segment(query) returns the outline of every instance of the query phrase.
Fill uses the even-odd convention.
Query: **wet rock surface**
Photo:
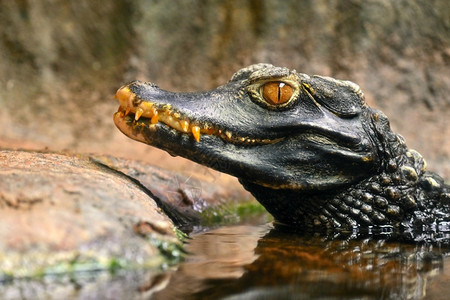
[[[161,264],[170,262],[161,250],[161,243],[173,244],[175,250],[181,244],[176,236],[173,223],[158,207],[153,199],[138,185],[122,174],[96,163],[88,156],[35,152],[0,150],[0,278],[38,276],[63,272],[97,270],[135,266],[159,268]]]

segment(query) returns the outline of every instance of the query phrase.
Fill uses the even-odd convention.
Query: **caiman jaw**
[[[257,145],[272,144],[280,141],[283,139],[277,139],[273,140],[242,137],[233,134],[231,131],[219,129],[209,124],[201,124],[179,112],[169,104],[159,104],[142,100],[125,85],[116,92],[115,97],[119,102],[118,112],[114,115],[123,118],[131,113],[134,114],[134,120],[138,121],[141,117],[149,119],[151,125],[155,125],[159,122],[163,123],[179,132],[192,135],[196,142],[199,142],[202,134],[217,136],[228,142],[238,144]]]

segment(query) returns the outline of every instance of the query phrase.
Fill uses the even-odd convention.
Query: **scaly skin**
[[[439,176],[426,171],[426,165],[421,155],[413,150],[408,150],[402,137],[391,131],[386,116],[381,112],[367,106],[359,86],[349,81],[340,81],[328,77],[312,76],[265,64],[251,65],[237,72],[228,83],[212,91],[193,93],[174,93],[162,90],[152,83],[132,82],[120,88],[115,96],[120,102],[119,110],[114,116],[115,125],[129,137],[165,150],[174,155],[179,155],[239,178],[244,187],[254,195],[280,223],[301,228],[336,230],[390,230],[406,232],[415,240],[436,240],[448,238],[450,219],[450,199],[449,188]]]

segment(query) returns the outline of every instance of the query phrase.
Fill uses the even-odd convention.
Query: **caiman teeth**
[[[197,142],[201,141],[200,140],[200,127],[195,125],[196,126],[192,126],[191,130],[194,137]]]
[[[150,111],[151,115],[152,115],[151,118],[151,124],[155,124],[158,123],[158,112],[156,108],[154,107],[152,107]]]
[[[135,120],[138,121],[140,117],[141,117],[144,112],[145,111],[141,108],[137,108],[135,114]]]
[[[194,124],[179,112],[175,110],[172,106],[168,104],[162,105],[146,101],[143,101],[136,96],[129,88],[125,86],[119,89],[116,93],[115,98],[119,100],[120,106],[118,110],[123,118],[131,113],[134,113],[134,120],[137,121],[142,118],[146,118],[150,120],[150,126],[154,125],[161,122],[174,129],[182,133],[191,134],[196,142],[199,142],[202,134],[218,136],[225,141],[236,144],[253,145],[260,145],[277,143],[283,139],[276,139],[272,140],[268,139],[257,139],[246,137],[241,137],[234,134],[230,131],[217,128],[209,124]]]
[[[187,133],[189,130],[189,122],[185,120],[181,120],[180,122],[180,126],[183,132]]]

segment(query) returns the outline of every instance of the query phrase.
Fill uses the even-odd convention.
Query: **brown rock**
[[[11,275],[17,277],[51,273],[65,265],[73,266],[66,268],[62,267],[62,271],[75,270],[80,265],[85,268],[106,269],[114,267],[128,267],[134,265],[158,267],[161,263],[167,263],[167,253],[162,253],[158,245],[162,243],[173,244],[174,251],[180,246],[175,234],[173,223],[157,206],[155,202],[142,187],[124,175],[95,162],[87,156],[78,156],[52,153],[0,150],[0,275]],[[146,224],[146,229],[137,231],[141,224]]]

